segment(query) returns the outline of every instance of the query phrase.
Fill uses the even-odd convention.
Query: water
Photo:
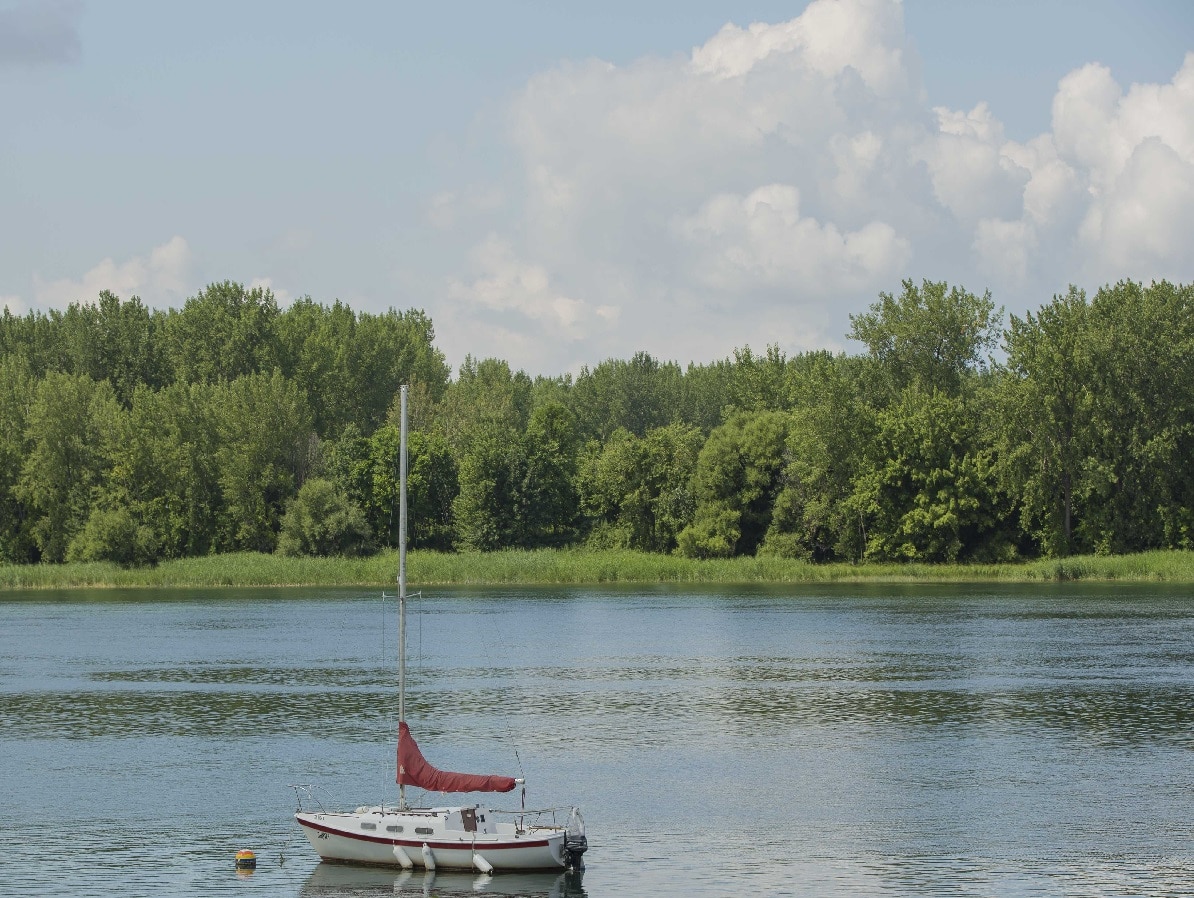
[[[396,627],[394,608],[367,591],[309,589],[0,594],[0,895],[276,895],[509,894],[543,896],[903,895],[1185,895],[1194,890],[1194,608],[1188,589],[1157,587],[856,587],[826,588],[454,591],[421,598],[409,622],[410,718],[425,754],[442,768],[527,775],[530,805],[577,803],[586,811],[591,847],[584,879],[412,875],[320,865],[292,822],[292,783],[318,783],[340,807],[393,800]],[[247,877],[233,872],[234,854],[242,846],[257,851],[259,868]],[[497,807],[516,807],[517,796],[499,796]]]

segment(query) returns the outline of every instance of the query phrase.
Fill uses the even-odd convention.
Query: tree
[[[293,499],[288,502],[281,523],[276,552],[285,555],[359,555],[371,551],[371,531],[360,508],[347,497],[332,481],[322,478],[311,478],[306,481]]]
[[[300,389],[276,370],[271,376],[252,374],[220,386],[214,393],[218,409],[217,428],[220,443],[216,453],[223,504],[218,534],[218,547],[221,551],[238,550],[272,551],[283,504],[294,493],[295,485],[303,480],[308,470],[312,431],[311,414]]]
[[[18,493],[17,485],[29,448],[26,432],[29,409],[35,386],[31,365],[24,353],[13,352],[0,356],[0,563],[18,563],[32,560],[37,552],[30,530],[29,509]]]
[[[165,322],[165,337],[167,357],[175,381],[185,383],[213,383],[232,380],[249,374],[270,371],[278,364],[278,348],[274,325],[280,311],[271,291],[259,287],[247,290],[240,284],[226,281],[210,285],[198,294],[188,299],[181,310],[170,315]]]
[[[1094,371],[1095,460],[1090,469],[1091,496],[1082,526],[1084,537],[1096,551],[1118,553],[1173,547],[1189,548],[1194,542],[1194,288],[1159,282],[1148,285],[1126,281],[1100,288],[1091,304],[1093,357],[1099,362]]]
[[[852,327],[850,337],[865,344],[869,353],[887,372],[895,393],[914,383],[927,390],[937,389],[950,394],[957,394],[966,375],[980,369],[998,340],[1002,309],[996,311],[989,292],[979,297],[958,287],[951,288],[944,282],[923,281],[919,289],[910,279],[903,281],[903,292],[898,296],[881,292],[879,302],[872,304],[869,312],[850,316]]]
[[[516,545],[519,525],[513,516],[517,503],[517,489],[522,480],[525,464],[521,442],[512,431],[492,425],[474,432],[459,460],[459,492],[453,503],[453,516],[455,521],[458,545],[463,549],[487,551]]]
[[[1036,536],[1043,550],[1049,555],[1067,555],[1074,550],[1074,518],[1089,441],[1093,401],[1087,300],[1084,292],[1071,285],[1068,293],[1022,319],[1013,315],[1006,337],[1007,363],[1001,386],[1002,419],[1000,472],[1003,484],[1017,499],[1023,528]]]
[[[442,435],[412,430],[408,435],[408,540],[411,547],[447,551],[454,542],[453,502],[459,492],[457,466]],[[397,545],[399,524],[400,478],[400,428],[388,423],[378,429],[367,442],[363,468],[367,481],[363,505],[374,533],[379,534],[387,545]]]
[[[441,353],[433,347],[434,329],[425,314],[415,309],[401,314],[392,309],[382,315],[358,314],[338,301],[328,308],[306,297],[296,301],[278,317],[276,325],[282,372],[296,381],[306,394],[319,435],[335,437],[349,424],[368,434],[382,423],[402,383],[411,383],[435,401],[445,393],[448,371]]]
[[[865,359],[819,352],[795,357],[787,372],[787,389],[794,404],[789,423],[785,465],[770,524],[761,553],[820,561],[860,558],[865,547],[861,519],[849,503],[860,468],[875,437],[877,412],[868,402],[870,366]]]
[[[89,350],[80,345],[76,350],[82,358],[91,353],[91,363],[87,370],[77,370],[97,380],[108,380],[122,404],[128,408],[137,385],[159,388],[165,380],[161,368],[159,332],[164,318],[150,312],[136,295],[125,302],[108,290],[101,292],[90,316],[90,327],[82,340]]]
[[[1006,507],[997,491],[991,454],[980,442],[976,417],[966,402],[934,389],[930,393],[915,384],[902,391],[896,403],[878,413],[878,432],[856,481],[848,504],[858,513],[865,533],[865,557],[881,560],[952,562],[967,557],[1004,558],[1011,550],[999,527]]]
[[[560,546],[575,537],[578,514],[578,498],[575,485],[578,444],[575,418],[571,411],[556,400],[534,408],[521,441],[521,475],[516,485],[514,516],[519,525],[515,543],[525,547]]]
[[[739,412],[731,416],[725,424],[713,431],[700,452],[693,484],[697,505],[693,521],[678,534],[679,551],[691,557],[724,557],[755,554],[769,529],[774,503],[781,484],[781,475],[786,461],[784,445],[790,421],[783,412]]]
[[[764,355],[755,355],[748,346],[734,350],[729,393],[729,402],[735,408],[743,410],[764,411],[786,410],[790,405],[785,387],[787,360],[778,345],[769,345]]]
[[[603,445],[593,440],[583,454],[578,475],[581,509],[592,521],[589,543],[597,547],[626,548],[657,552],[672,552],[676,547],[677,534],[692,521],[695,505],[690,485],[703,439],[696,427],[677,423],[652,430],[640,439],[624,429],[616,430]]]
[[[122,507],[113,509],[94,508],[81,531],[72,539],[66,555],[66,560],[72,562],[111,561],[126,567],[153,561],[156,556],[155,540],[148,528],[138,525],[129,509]]]
[[[439,425],[458,459],[474,436],[488,433],[495,428],[520,433],[524,431],[532,406],[533,382],[525,372],[514,373],[505,361],[494,359],[476,360],[467,355],[460,367],[457,380],[449,385],[440,406]]]
[[[662,364],[649,354],[639,351],[628,361],[609,359],[591,369],[583,367],[571,391],[571,405],[583,434],[604,440],[620,427],[641,438],[650,429],[669,423],[677,409],[681,372],[675,363]]]
[[[130,409],[106,436],[102,447],[109,473],[96,492],[96,507],[105,512],[125,511],[138,528],[137,561],[146,561],[206,554],[218,545],[217,526],[224,504],[220,481],[218,420],[224,388],[201,385],[174,384],[157,391],[141,385],[134,391]],[[115,518],[96,525],[117,522]]]
[[[113,429],[120,410],[111,387],[106,381],[98,383],[84,376],[50,372],[34,389],[26,430],[29,447],[15,491],[16,496],[29,508],[32,536],[44,561],[58,562],[64,559],[68,545],[90,515],[93,493],[107,474],[108,464],[102,449],[105,434]]]

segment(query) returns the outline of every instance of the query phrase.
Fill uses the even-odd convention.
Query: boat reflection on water
[[[355,866],[321,862],[314,869],[300,891],[300,895],[324,898],[353,898],[385,895],[438,896],[444,898],[479,895],[514,896],[521,898],[588,898],[582,883],[583,871],[535,873],[502,873],[491,875],[449,871],[429,872]]]

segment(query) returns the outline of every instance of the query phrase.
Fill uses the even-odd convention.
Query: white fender
[[[473,864],[481,873],[488,874],[493,873],[494,869],[491,863],[488,862],[481,854],[474,851],[473,856]]]
[[[424,864],[427,870],[434,871],[436,867],[435,859],[432,850],[427,843],[423,843],[421,851],[424,860]]]
[[[413,868],[413,862],[402,847],[402,846],[396,843],[393,847],[393,855],[403,869],[408,870]]]

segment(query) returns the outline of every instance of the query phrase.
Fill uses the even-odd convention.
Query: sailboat
[[[399,714],[396,777],[399,791],[396,805],[363,806],[347,812],[304,807],[302,790],[295,818],[320,858],[325,861],[412,868],[473,870],[485,874],[506,871],[540,871],[582,868],[587,842],[583,818],[578,807],[526,810],[523,778],[495,775],[463,774],[440,770],[426,761],[411,733],[405,717],[406,666],[407,420],[408,386],[401,386],[399,566]],[[412,807],[407,804],[406,787],[444,793],[507,793],[522,785],[524,807],[506,812],[477,804],[458,806]]]

